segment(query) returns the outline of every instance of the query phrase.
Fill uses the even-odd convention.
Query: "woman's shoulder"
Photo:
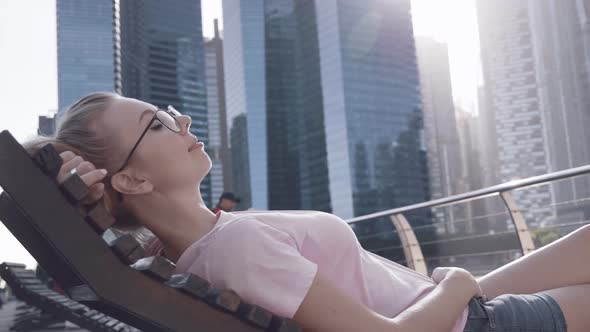
[[[256,228],[260,226],[261,221],[257,214],[251,213],[246,213],[224,212],[222,211],[218,219],[216,226],[217,233],[223,234],[232,233],[230,232],[248,231]]]
[[[279,210],[272,210],[270,211],[248,211],[222,214],[220,220],[222,226],[226,227],[230,230],[238,232],[242,231],[248,232],[255,228],[268,230],[273,229],[289,234],[295,238],[300,238],[306,234],[328,229],[346,228],[350,228],[344,220],[335,215],[329,213],[318,211],[294,210],[289,211]]]
[[[326,212],[310,210],[269,210],[265,211],[249,210],[248,211],[232,212],[231,215],[235,218],[245,218],[250,217],[263,222],[274,221],[286,221],[307,220],[311,221],[330,220],[344,221],[342,219],[335,215]]]
[[[331,214],[326,212],[311,210],[258,210],[250,209],[252,210],[238,211],[229,213],[236,216],[243,216],[247,215],[251,216],[262,215],[283,214],[292,215],[322,215],[335,216]]]
[[[238,242],[242,240],[249,240],[248,237],[252,237],[258,234],[263,234],[281,232],[279,230],[269,224],[265,217],[269,214],[259,213],[222,213],[218,221],[219,224],[216,236],[228,241],[228,237],[236,237]]]
[[[259,222],[250,216],[244,216],[236,217],[227,213],[221,215],[213,229],[204,236],[190,245],[181,256],[177,263],[177,269],[184,271],[195,265],[202,268],[204,263],[210,264],[219,260],[224,261],[230,256],[234,255],[241,250],[246,250],[246,248],[258,232]]]

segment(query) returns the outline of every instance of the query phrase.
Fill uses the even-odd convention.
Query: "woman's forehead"
[[[137,116],[147,109],[156,109],[156,107],[150,104],[136,99],[130,98],[119,98],[112,104],[111,108],[119,112],[125,112],[125,114],[132,114]]]
[[[135,127],[135,126],[140,127],[141,125],[139,121],[141,114],[147,109],[156,109],[153,105],[135,99],[127,98],[117,98],[110,106],[103,118],[103,122],[105,126],[117,132],[125,128],[129,129]]]

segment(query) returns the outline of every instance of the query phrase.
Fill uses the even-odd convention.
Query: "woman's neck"
[[[216,222],[216,215],[207,208],[202,199],[200,194],[198,190],[182,190],[167,193],[153,192],[148,195],[130,197],[128,202],[134,213],[142,223],[146,227],[156,235],[162,243],[167,257],[175,263],[187,248],[206,234],[213,228]]]

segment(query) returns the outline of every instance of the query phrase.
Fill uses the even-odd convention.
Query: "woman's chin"
[[[196,168],[196,172],[198,179],[196,179],[200,182],[208,175],[212,168],[212,163],[210,159],[208,157],[207,161],[200,161],[197,166]]]

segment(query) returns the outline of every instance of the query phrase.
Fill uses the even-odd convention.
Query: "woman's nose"
[[[184,135],[188,133],[192,122],[191,117],[186,115],[182,115],[177,118],[181,126],[182,131],[180,132]]]

